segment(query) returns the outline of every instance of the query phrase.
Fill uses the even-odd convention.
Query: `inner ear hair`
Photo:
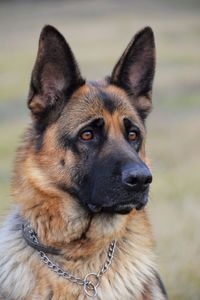
[[[42,121],[46,115],[50,113],[54,109],[56,111],[60,111],[70,95],[71,95],[73,91],[85,83],[81,76],[79,68],[71,49],[62,35],[53,26],[48,25],[43,28],[40,37],[37,58],[32,73],[28,101],[28,106],[32,113],[34,119]]]
[[[142,119],[145,119],[151,110],[152,104],[152,88],[155,70],[155,48],[154,35],[152,30],[150,27],[146,27],[137,33],[131,41],[114,68],[112,74],[110,78],[111,83],[120,87],[126,91],[129,96],[130,100],[133,105],[137,110]]]

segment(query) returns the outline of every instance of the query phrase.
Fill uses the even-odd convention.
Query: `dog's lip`
[[[136,208],[136,210],[140,210],[145,207],[148,201],[148,195],[144,195],[144,196],[141,201],[137,203]]]
[[[113,207],[113,211],[114,213],[125,214],[129,213],[132,209],[136,208],[136,204],[132,203],[125,203],[121,204],[117,204],[117,205]]]
[[[128,203],[121,203],[110,206],[98,206],[94,204],[91,204],[91,203],[87,205],[90,211],[92,211],[94,213],[117,213],[124,214],[128,213],[134,208],[138,209],[137,208],[137,204],[136,204],[132,202]]]
[[[87,206],[91,212],[96,213],[102,212],[101,211],[102,209],[103,208],[94,204],[88,203]]]
[[[131,201],[127,202],[121,202],[113,204],[114,205],[103,206],[92,203],[88,203],[87,206],[89,210],[93,213],[105,213],[103,212],[112,213],[117,213],[124,214],[128,213],[133,209],[139,210],[143,209],[146,205],[148,201],[148,195],[144,195],[140,201],[136,202]]]

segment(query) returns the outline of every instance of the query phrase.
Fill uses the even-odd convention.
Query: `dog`
[[[155,46],[153,30],[147,26],[136,34],[115,66],[111,74],[102,81],[84,81],[74,55],[64,38],[54,27],[48,25],[43,28],[40,36],[38,53],[32,74],[28,99],[28,106],[31,112],[32,122],[26,133],[22,144],[17,153],[12,185],[12,194],[16,203],[16,207],[5,222],[0,231],[0,300],[84,300],[93,298],[100,300],[167,300],[166,292],[155,266],[154,243],[151,227],[145,208],[152,179],[149,163],[145,153],[146,128],[145,121],[152,107],[152,87],[155,69]]]

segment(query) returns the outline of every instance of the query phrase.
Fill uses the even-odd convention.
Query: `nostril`
[[[127,187],[136,188],[147,188],[152,181],[152,176],[150,175],[144,176],[146,175],[139,175],[127,174],[123,176],[122,177],[122,181]]]
[[[127,186],[134,187],[139,186],[143,187],[141,186],[147,187],[150,183],[151,185],[152,180],[152,176],[148,175],[150,176],[145,177],[147,176],[127,176],[126,179],[125,177],[123,181]]]
[[[146,177],[145,176],[144,185],[148,185],[152,183],[152,176],[150,175]]]
[[[131,176],[127,176],[129,177],[125,178],[124,182],[126,185],[133,186],[137,185],[139,182],[138,177]]]
[[[140,191],[147,189],[149,185],[152,181],[152,175],[150,171],[146,165],[140,164],[131,164],[133,165],[124,166],[124,167],[122,170],[122,183],[128,188],[130,188],[134,190],[142,190]]]

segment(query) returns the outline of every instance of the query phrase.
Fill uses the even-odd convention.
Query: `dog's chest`
[[[141,296],[144,286],[144,282],[147,275],[144,270],[140,269],[139,265],[127,261],[115,262],[108,271],[102,278],[97,288],[97,296],[93,298],[87,296],[84,290],[84,286],[81,286],[76,283],[72,283],[67,280],[62,278],[58,278],[56,274],[54,275],[51,270],[47,270],[49,275],[44,276],[37,284],[37,293],[35,289],[35,291],[33,299],[36,300],[40,299],[44,299],[48,300],[50,294],[53,300],[87,300],[91,299],[104,300],[134,300],[142,299]],[[47,291],[44,295],[44,290],[48,285],[48,294]],[[89,294],[93,294],[93,291],[88,289]]]
[[[15,269],[13,262],[8,276],[8,270],[6,267],[7,278],[2,284],[3,292],[5,289],[5,295],[9,295],[9,300],[31,300],[50,300],[48,299],[57,300],[86,300],[93,299],[85,295],[83,287],[78,285],[75,283],[71,283],[65,279],[60,278],[57,274],[55,274],[44,265],[41,270],[41,262],[36,260],[40,258],[36,256],[35,264],[28,265],[24,262],[21,262]],[[133,264],[127,265],[126,262],[123,268],[120,262],[117,270],[115,265],[103,277],[97,289],[97,297],[94,299],[103,300],[128,300],[139,299],[143,286],[141,279],[144,274],[135,268]],[[1,279],[3,279],[3,274],[0,275]],[[12,285],[12,292],[10,288]],[[37,268],[38,272],[35,272]],[[11,258],[10,262],[12,262]],[[8,263],[7,267],[9,267]]]
[[[35,250],[27,246],[19,231],[10,231],[10,228],[4,227],[4,230],[0,232],[0,237],[3,242],[3,246],[0,250],[0,297],[6,295],[3,299],[16,300],[85,300],[94,299],[85,295],[83,287],[75,283],[72,283],[56,274],[51,270],[41,261],[39,256]],[[123,244],[119,243],[109,270],[103,275],[97,289],[97,300],[142,300],[141,296],[146,281],[151,278],[152,255],[151,251],[141,251],[142,247],[137,247],[134,241],[129,240],[128,247],[124,248]],[[93,260],[86,263],[80,263],[79,266],[73,265],[74,269],[83,277],[90,272],[98,270],[105,262],[106,256],[106,251],[103,256],[95,256]],[[65,269],[67,270],[67,264]],[[75,270],[73,273],[76,274]]]

